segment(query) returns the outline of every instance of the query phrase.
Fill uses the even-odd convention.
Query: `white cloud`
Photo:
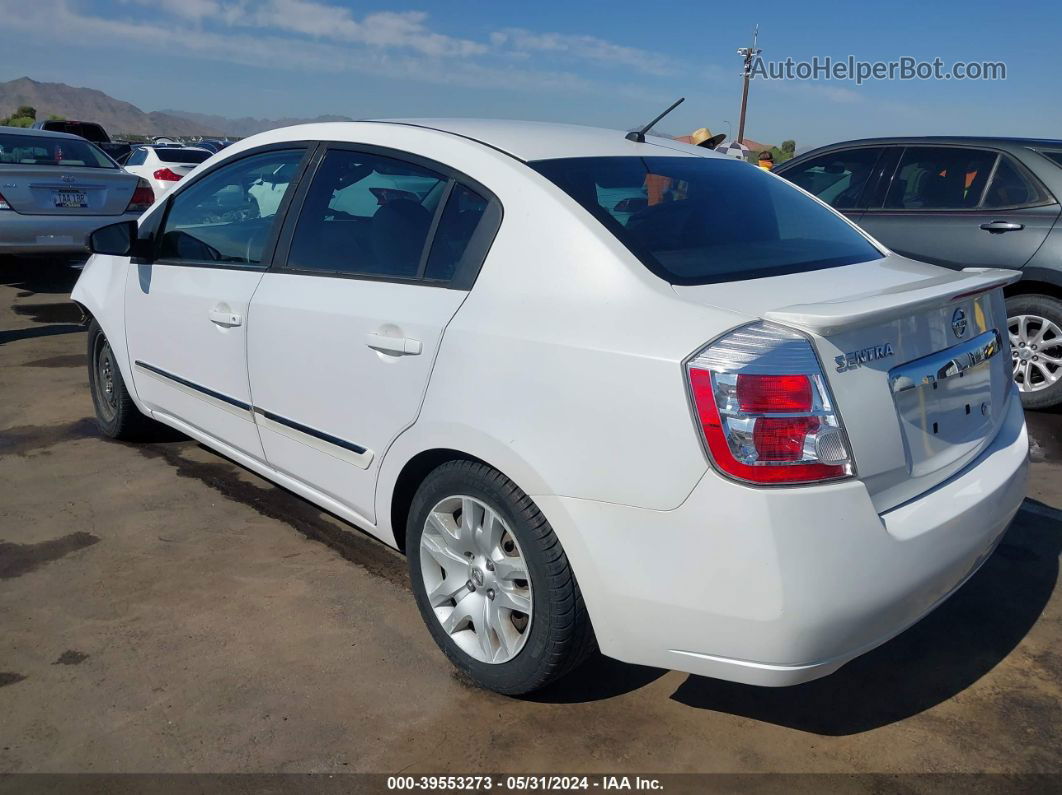
[[[678,70],[668,57],[645,50],[617,44],[592,36],[584,35],[553,33],[538,33],[520,28],[509,28],[491,33],[491,42],[496,48],[520,54],[538,53],[559,54],[610,65],[629,67],[643,73],[660,76],[673,74]]]
[[[370,13],[358,21],[348,9],[308,0],[270,0],[252,8],[242,4],[225,6],[219,17],[230,24],[297,33],[325,39],[358,43],[381,48],[407,48],[427,56],[466,56],[482,54],[488,50],[486,45],[466,39],[457,38],[434,32],[427,27],[428,14],[420,11],[388,12]]]

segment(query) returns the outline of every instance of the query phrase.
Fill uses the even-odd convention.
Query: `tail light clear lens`
[[[688,383],[707,450],[716,466],[725,474],[747,482],[761,484],[792,484],[817,482],[852,476],[854,469],[845,434],[814,350],[807,338],[787,328],[767,323],[756,323],[736,330],[700,350],[687,364]]]
[[[153,172],[153,175],[156,180],[169,181],[179,181],[182,177],[174,172],[169,168],[162,168]]]
[[[142,212],[149,208],[154,201],[154,196],[153,191],[149,183],[142,178],[138,178],[138,182],[131,198],[125,212],[127,213],[138,212]]]
[[[11,209],[10,205],[3,196],[4,195],[0,194],[0,210],[9,210]]]

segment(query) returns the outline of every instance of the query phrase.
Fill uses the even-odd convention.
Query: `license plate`
[[[80,191],[56,191],[54,197],[54,203],[57,208],[84,208],[88,207],[87,199],[84,193]]]

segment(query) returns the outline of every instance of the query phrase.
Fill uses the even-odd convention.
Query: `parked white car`
[[[208,159],[212,154],[209,150],[195,147],[161,146],[141,145],[133,149],[123,167],[128,172],[146,180],[151,186],[156,200],[173,187],[199,164]]]
[[[72,297],[90,314],[89,375],[99,426],[112,438],[142,437],[154,421],[170,425],[407,553],[415,598],[433,637],[452,662],[485,687],[514,694],[539,688],[577,665],[595,647],[617,659],[759,685],[788,685],[821,677],[907,628],[956,590],[990,555],[1024,498],[1029,440],[1011,377],[1002,288],[1018,274],[999,270],[951,271],[895,256],[825,205],[779,177],[707,150],[659,139],[639,143],[609,130],[520,122],[446,120],[315,124],[263,133],[230,146],[135,222],[101,229]],[[260,204],[255,186],[283,198]]]

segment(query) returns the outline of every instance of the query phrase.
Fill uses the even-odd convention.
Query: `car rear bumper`
[[[966,469],[921,497],[879,515],[860,481],[801,488],[757,489],[730,482],[709,471],[680,508],[665,512],[563,497],[535,497],[557,531],[577,575],[603,653],[618,659],[757,685],[786,686],[821,677],[905,630],[952,594],[991,554],[1024,499],[1028,473],[1028,439],[1020,402],[1013,393],[1004,424],[992,444]]]
[[[102,216],[30,215],[3,210],[0,214],[0,254],[16,254],[88,252],[87,238],[93,231],[109,224],[138,219],[139,213]]]

